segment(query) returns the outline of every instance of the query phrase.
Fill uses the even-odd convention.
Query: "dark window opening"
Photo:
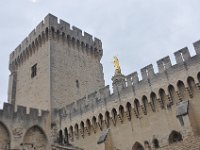
[[[154,139],[153,142],[153,147],[156,149],[160,147],[159,145],[159,141],[156,139]]]
[[[169,136],[169,144],[175,143],[183,140],[182,137],[182,136],[179,132],[175,131],[172,131],[170,135]]]
[[[79,88],[79,82],[80,81],[76,80],[76,87]]]
[[[36,64],[32,66],[31,69],[31,78],[34,78],[37,74],[37,64]]]

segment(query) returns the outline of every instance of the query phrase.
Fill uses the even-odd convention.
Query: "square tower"
[[[69,24],[62,20],[58,20],[55,16],[48,14],[45,18],[29,35],[10,55],[9,69],[11,73],[9,78],[8,101],[16,106],[19,105],[41,109],[50,110],[53,108],[60,108],[77,100],[99,89],[104,87],[105,84],[102,65],[100,61],[103,55],[102,44],[100,40],[92,37],[92,36],[84,31],[84,35],[81,30],[73,26],[71,29]]]

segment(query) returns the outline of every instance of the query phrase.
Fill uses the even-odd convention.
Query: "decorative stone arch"
[[[165,90],[162,88],[159,89],[160,105],[163,110],[165,108],[165,104],[167,101],[167,96]]]
[[[144,150],[144,148],[139,142],[135,142],[135,143],[132,148],[132,150]]]
[[[168,142],[169,140],[169,144],[171,144],[182,141],[183,140],[182,137],[181,133],[173,130],[170,134],[169,137]]]
[[[42,43],[46,42],[45,41],[45,31],[42,31],[41,37],[42,39]]]
[[[148,100],[146,96],[144,95],[143,94],[142,101],[142,102],[144,110],[143,110],[145,115],[146,115],[148,110],[147,111],[148,104]]]
[[[125,113],[124,106],[120,105],[119,108],[119,114],[122,119],[124,118]]]
[[[152,140],[153,148],[156,149],[160,147],[158,139],[155,138]]]
[[[73,126],[70,126],[69,129],[69,136],[72,141],[74,137],[74,131]]]
[[[63,143],[64,138],[63,133],[63,131],[61,130],[59,130],[57,142],[62,145]]]
[[[153,112],[155,112],[157,108],[156,109],[157,105],[157,95],[153,92],[152,91],[150,95],[151,107]]]
[[[176,92],[175,88],[171,83],[168,87],[168,92],[170,97],[170,101],[173,103],[176,103],[178,99],[178,96]]]
[[[40,34],[38,37],[38,41],[39,47],[42,46],[42,36]]]
[[[64,144],[68,144],[69,142],[69,133],[67,128],[65,128],[64,131]]]
[[[9,135],[11,135],[8,129],[4,123],[0,122],[0,149],[3,149],[1,150],[5,149],[9,149],[10,147],[11,140],[11,136]]]
[[[93,128],[96,128],[97,124],[97,120],[95,116],[93,116],[92,119],[92,124]]]
[[[112,119],[114,126],[116,126],[117,116],[117,110],[114,108],[113,108],[111,113],[112,115]]]
[[[197,88],[196,87],[195,79],[193,77],[189,76],[187,79],[187,84],[191,93],[189,94],[194,94]]]
[[[35,39],[35,43],[36,49],[37,51],[39,47],[39,42],[38,37]]]
[[[91,134],[92,126],[91,122],[88,118],[86,121],[86,125],[88,134]]]
[[[76,123],[74,127],[75,131],[75,134],[78,139],[79,135],[79,125]]]
[[[32,44],[30,44],[28,48],[29,57],[31,57],[33,52],[32,51]]]
[[[132,114],[132,106],[130,102],[127,102],[126,105],[126,110],[128,119],[131,120]]]
[[[134,102],[134,108],[137,115],[141,114],[140,113],[140,103],[138,99],[135,99]]]
[[[182,100],[186,98],[186,89],[185,85],[183,81],[179,80],[177,83],[177,86],[180,99],[182,99]]]
[[[100,130],[102,130],[103,124],[103,115],[100,113],[98,116],[98,123]]]
[[[200,71],[199,73],[198,71],[197,76],[198,83],[200,83]]]
[[[31,51],[32,49],[31,53],[32,52],[31,54],[33,55],[35,53],[36,45],[34,41],[32,43]]]
[[[22,145],[24,149],[28,149],[33,148],[43,150],[47,150],[48,146],[48,139],[43,129],[37,125],[33,125],[35,126],[30,127],[26,132],[24,136]]]
[[[80,127],[80,132],[82,136],[83,138],[85,134],[85,123],[82,121],[81,120]]]
[[[105,122],[108,129],[110,126],[110,113],[111,112],[107,111],[105,113]]]
[[[49,34],[49,29],[48,26],[45,30],[45,36],[46,40],[48,40]]]

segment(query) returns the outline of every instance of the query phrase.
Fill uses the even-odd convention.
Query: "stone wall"
[[[82,98],[87,94],[91,93],[93,90],[97,90],[104,87],[104,82],[102,64],[101,66],[100,60],[101,56],[93,49],[81,46],[81,43],[78,43],[72,39],[63,38],[61,34],[57,35],[56,33],[52,33],[54,38],[50,41],[51,49],[51,92],[52,106],[55,108],[60,108],[64,105],[70,104],[76,99]]]
[[[149,65],[141,69],[142,80],[139,80],[137,73],[133,73],[125,77],[126,83],[123,89],[111,94],[108,86],[87,96],[71,104],[60,109],[60,116],[62,117],[61,128],[63,131],[67,129],[69,137],[74,144],[85,149],[101,149],[97,142],[101,134],[104,129],[110,128],[110,133],[113,145],[113,149],[131,149],[136,145],[140,145],[145,148],[145,142],[148,142],[149,146],[153,147],[153,141],[154,139],[158,140],[160,147],[168,146],[170,137],[173,131],[179,133],[184,140],[189,134],[199,135],[200,120],[198,116],[200,115],[198,108],[200,104],[199,98],[200,94],[199,88],[200,76],[200,56],[198,55],[191,57],[187,48],[184,48],[174,53],[178,64],[172,65],[169,57],[165,57],[157,62],[159,68],[159,72],[155,73],[152,65]],[[189,101],[189,113],[181,118],[177,118],[177,105],[179,105],[181,101]],[[197,55],[198,53],[198,49],[196,49]]]
[[[21,150],[19,149],[28,150],[35,149],[42,150],[46,150],[50,148],[52,141],[51,137],[50,120],[49,112],[45,111],[40,112],[42,114],[40,115],[39,115],[39,111],[40,110],[31,108],[28,113],[26,108],[22,106],[18,106],[16,113],[14,110],[14,105],[5,103],[3,108],[0,112],[0,149],[16,149]]]
[[[50,14],[45,17],[45,18],[25,39],[10,55],[9,68],[11,72],[9,80],[8,101],[16,106],[21,105],[28,107],[32,107],[46,110],[50,110],[52,108],[59,108],[72,102],[76,99],[83,97],[86,94],[104,87],[103,67],[100,62],[103,53],[102,44],[100,40],[91,36],[91,35],[85,32],[83,34],[81,30],[74,26],[71,29],[69,24],[65,22]],[[37,74],[33,79],[31,76],[31,67],[37,63]]]

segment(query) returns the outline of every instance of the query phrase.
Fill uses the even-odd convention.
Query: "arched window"
[[[179,132],[175,131],[172,131],[170,135],[169,136],[169,144],[175,143],[183,140],[182,137],[182,136]]]
[[[73,139],[73,127],[71,126],[70,125],[69,132],[71,139]]]
[[[168,87],[168,91],[171,99],[173,103],[174,101],[175,103],[176,96],[176,92],[174,87],[172,86],[174,85],[169,85]]]
[[[156,109],[156,105],[157,97],[155,93],[153,91],[150,95],[151,101],[151,106],[153,113]]]
[[[103,115],[100,113],[98,117],[98,123],[100,127],[100,129],[102,129],[103,123]]]
[[[79,135],[79,128],[78,124],[75,124],[75,133],[78,138]]]
[[[86,122],[88,131],[89,135],[91,132],[91,123],[89,119],[88,118]]]
[[[93,116],[92,120],[92,124],[94,128],[96,128],[97,120],[95,116]]]
[[[161,103],[161,108],[164,108],[165,106],[165,102],[167,99],[165,92],[163,89],[160,89],[159,92]]]
[[[185,86],[183,82],[179,80],[177,84],[179,93],[181,97],[182,100],[186,98],[186,93]]]
[[[0,149],[5,150],[11,149],[10,148],[11,139],[9,131],[5,124],[4,124],[0,122],[0,133],[1,137],[0,142]],[[36,131],[35,129],[36,133],[35,135],[37,135],[38,131],[37,133],[37,129]],[[40,134],[42,133],[40,132],[39,132]],[[43,137],[42,135],[41,137]],[[26,140],[28,140],[27,138]],[[31,131],[29,133],[32,131],[28,130]]]
[[[69,143],[69,139],[68,130],[66,127],[64,130],[65,139],[64,137],[64,143],[67,144]]]
[[[124,118],[124,108],[121,104],[119,107],[119,111],[121,118]]]
[[[133,145],[132,150],[144,150],[143,146],[138,142],[137,142]]]
[[[153,142],[153,147],[156,149],[160,147],[159,145],[159,141],[157,139],[153,139],[152,144]]]
[[[193,94],[194,94],[196,89],[196,85],[194,79],[195,78],[189,77],[188,77],[187,81],[189,88],[192,93]]]
[[[115,125],[116,125],[117,117],[117,112],[115,108],[112,109],[112,113],[114,124]]]
[[[63,133],[61,129],[59,132],[59,136],[58,143],[62,145],[63,143]]]
[[[128,116],[129,121],[131,119],[132,107],[130,103],[128,101],[126,105]]]
[[[134,108],[137,114],[138,116],[139,114],[139,110],[140,104],[138,99],[135,99],[134,102]]]
[[[200,71],[197,75],[198,82],[200,83]]]
[[[107,127],[111,126],[110,125],[110,114],[107,110],[105,114],[105,119]]]
[[[148,101],[146,96],[143,96],[142,99],[144,109],[144,113],[146,116],[147,112]]]
[[[82,135],[84,135],[84,130],[85,128],[84,123],[85,122],[81,121],[80,126],[81,132],[82,130]]]
[[[151,149],[151,148],[148,141],[144,141],[144,145],[145,149],[149,149],[147,150]]]

